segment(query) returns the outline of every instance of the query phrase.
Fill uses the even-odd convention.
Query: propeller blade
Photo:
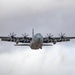
[[[50,38],[53,36],[50,32],[49,35],[47,32],[47,37],[51,37]]]
[[[17,35],[14,33],[15,32],[11,33],[7,36],[11,37],[15,37]]]
[[[24,37],[27,37],[29,35],[25,33],[21,35]]]
[[[61,38],[67,37],[64,35],[66,34],[61,32],[62,33],[58,34]]]

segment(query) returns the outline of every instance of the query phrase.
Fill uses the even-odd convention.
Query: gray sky
[[[40,32],[44,37],[47,33],[51,33],[55,35],[55,36],[59,36],[57,35],[62,32],[65,33],[66,33],[67,36],[75,36],[75,1],[73,0],[10,0],[0,0],[0,35],[3,36],[7,36],[10,32],[14,32],[17,33],[17,36],[22,36],[21,34],[26,32],[27,33],[31,36],[31,31],[33,27],[35,29],[35,33]],[[51,47],[43,47],[43,49],[41,50],[36,51],[32,50],[28,47],[14,47],[14,44],[12,43],[0,42],[0,75],[39,75],[37,74],[42,75],[75,75],[75,60],[74,62],[75,56],[75,42],[73,39],[73,41],[66,43],[58,43],[55,45]]]

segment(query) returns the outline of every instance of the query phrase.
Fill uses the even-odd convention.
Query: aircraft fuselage
[[[42,49],[43,40],[43,36],[39,33],[38,33],[36,34],[35,34],[32,40],[30,45],[31,49],[37,49],[41,48]]]

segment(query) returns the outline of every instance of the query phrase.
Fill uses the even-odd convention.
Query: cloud
[[[0,68],[1,66],[0,70],[0,74],[3,75],[17,75],[15,74],[20,75],[36,75],[34,74],[39,75],[37,74],[42,75],[40,74],[47,75],[64,75],[62,74],[66,75],[71,74],[71,75],[75,75],[75,71],[74,73],[75,67],[75,63],[74,58],[75,60],[75,55],[73,55],[72,52],[75,54],[74,48],[75,48],[75,47],[65,47],[67,46],[62,45],[62,48],[61,45],[57,44],[57,45],[50,48],[51,47],[47,48],[49,49],[43,48],[43,50],[31,50],[28,48],[25,50],[23,50],[20,48],[21,49],[17,48],[18,49],[14,52],[10,53],[2,53],[0,56]]]

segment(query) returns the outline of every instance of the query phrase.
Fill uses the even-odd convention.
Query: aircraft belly
[[[31,48],[34,49],[38,49],[42,47],[42,44],[40,43],[33,43],[35,44],[31,44]]]

